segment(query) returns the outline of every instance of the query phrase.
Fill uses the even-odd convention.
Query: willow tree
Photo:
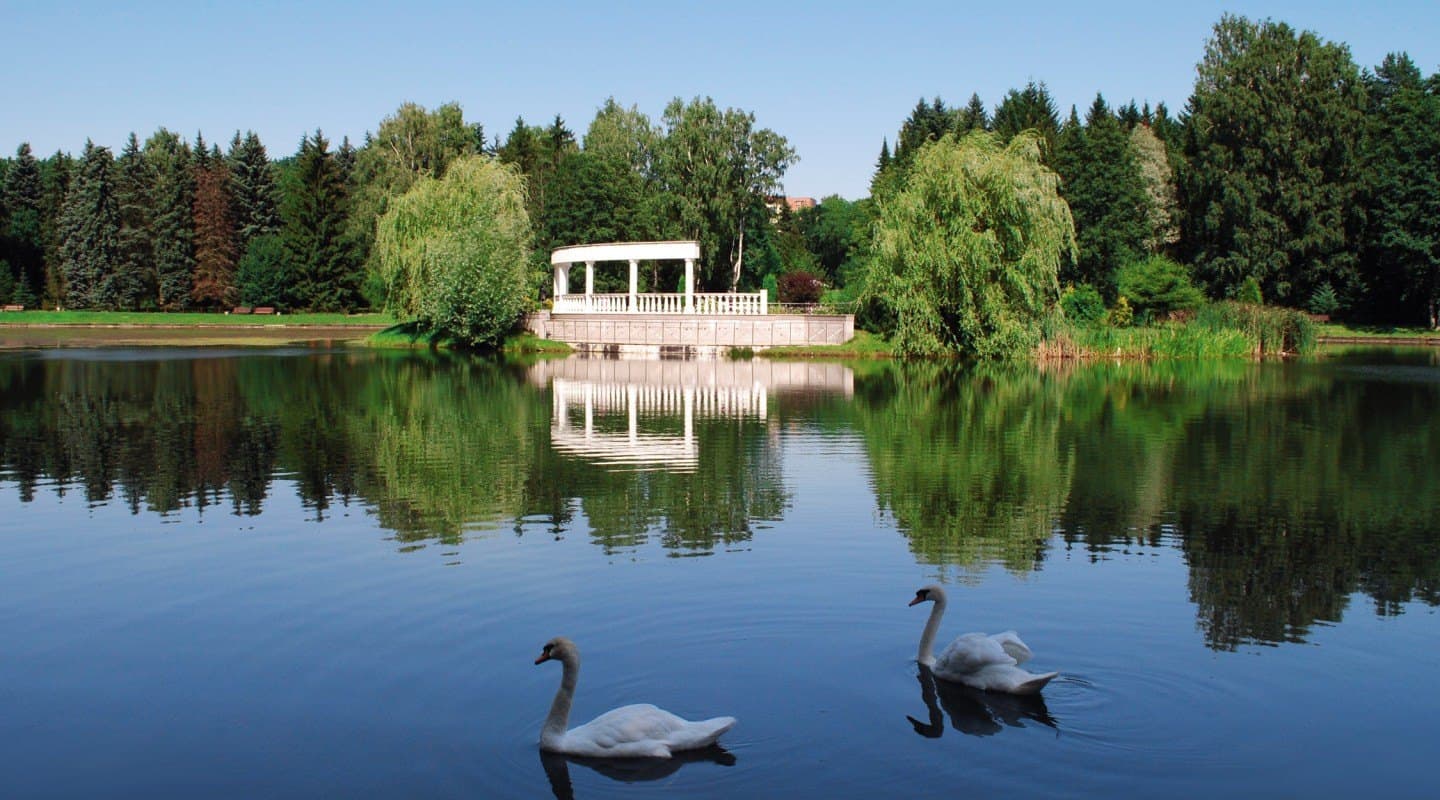
[[[870,299],[888,307],[895,321],[895,345],[905,355],[967,354],[985,358],[1015,356],[1031,350],[1039,341],[1041,319],[1058,295],[1058,269],[1063,258],[1077,250],[1071,211],[1058,193],[1059,177],[1042,163],[1041,135],[1025,131],[1003,145],[997,135],[976,130],[962,138],[945,137],[922,148],[910,168],[901,191],[880,201],[875,237],[875,255],[866,292]]]
[[[464,156],[451,163],[443,178],[421,177],[406,194],[392,200],[388,211],[379,219],[374,254],[378,276],[386,286],[389,308],[400,317],[417,320],[422,327],[475,347],[496,347],[517,321],[530,295],[527,266],[531,244],[531,225],[526,211],[523,181],[514,169],[485,156]]]

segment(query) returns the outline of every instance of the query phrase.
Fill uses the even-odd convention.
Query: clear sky
[[[580,137],[607,96],[657,118],[669,98],[702,96],[755,113],[758,124],[786,136],[801,156],[784,181],[790,195],[863,197],[880,147],[922,96],[961,105],[976,91],[990,107],[1029,79],[1046,82],[1064,115],[1072,104],[1083,110],[1100,90],[1112,104],[1134,99],[1183,109],[1211,26],[1227,11],[1257,19],[1269,17],[1347,44],[1359,66],[1373,67],[1390,51],[1407,51],[1427,75],[1440,69],[1440,2],[1155,2],[848,2],[751,2],[516,3],[228,2],[77,3],[0,1],[0,153],[28,140],[39,154],[81,150],[87,137],[118,150],[132,130],[144,138],[159,126],[227,144],[235,130],[255,129],[275,158],[295,152],[302,134],[320,127],[334,142],[347,135],[356,143],[402,102],[460,102],[467,119],[503,136],[518,117],[544,125],[558,112]]]

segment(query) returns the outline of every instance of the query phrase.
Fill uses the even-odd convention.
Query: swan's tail
[[[689,723],[684,730],[671,737],[669,744],[673,750],[687,750],[708,747],[716,743],[718,738],[735,726],[737,721],[735,717],[724,716]]]
[[[1010,692],[1019,695],[1029,695],[1038,693],[1054,678],[1058,676],[1059,672],[1052,672],[1039,675],[1035,675],[1027,680],[1016,685]]]

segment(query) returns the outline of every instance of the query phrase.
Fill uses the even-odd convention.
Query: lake
[[[256,349],[24,349],[0,354],[0,797],[853,797],[1039,795],[1078,797],[1430,797],[1440,699],[1440,364],[1435,353],[1357,349],[1306,361],[974,367],[944,365],[569,360],[510,365],[442,355],[299,347]],[[647,701],[688,717],[738,716],[721,749],[670,762],[600,763],[541,757],[535,744],[561,669],[532,661],[552,636],[569,635],[584,656],[571,726],[621,704]],[[1027,668],[1062,673],[1037,700],[988,695],[928,679],[913,660],[929,606],[906,607],[918,587],[943,582],[951,599],[940,643],[964,632],[1016,629],[1037,655]]]

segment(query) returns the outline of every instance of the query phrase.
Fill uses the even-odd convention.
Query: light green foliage
[[[1238,302],[1256,305],[1262,305],[1264,301],[1259,282],[1254,276],[1248,276],[1239,286],[1234,292],[1234,299]]]
[[[911,166],[904,188],[894,197],[879,201],[873,261],[865,296],[889,308],[895,321],[894,342],[904,356],[963,354],[986,358],[1011,357],[1028,353],[1039,341],[1039,321],[1058,296],[1057,273],[1061,259],[1075,251],[1074,229],[1070,211],[1058,193],[1058,176],[1041,163],[1039,135],[1024,132],[1003,146],[996,135],[976,131],[959,140],[949,136],[922,149]]]
[[[1202,305],[1205,299],[1203,293],[1193,285],[1189,271],[1185,266],[1163,256],[1153,256],[1126,264],[1119,272],[1117,285],[1120,294],[1130,300],[1135,311],[1144,321],[1161,318],[1173,311],[1192,310]]]
[[[1151,126],[1142,122],[1131,129],[1129,137],[1130,147],[1140,172],[1148,201],[1148,213],[1147,220],[1149,232],[1145,245],[1150,253],[1158,253],[1163,249],[1176,243],[1180,237],[1177,221],[1178,210],[1173,170],[1170,163],[1166,146],[1155,133]]]
[[[468,156],[452,163],[444,178],[422,178],[409,192],[391,202],[390,210],[379,221],[375,249],[376,269],[388,289],[389,307],[401,318],[412,318],[463,343],[479,347],[497,347],[520,316],[529,298],[528,266],[531,232],[522,180],[515,170],[485,156]]]
[[[1339,309],[1340,305],[1339,299],[1331,286],[1327,282],[1316,289],[1307,304],[1307,308],[1311,313],[1323,315],[1330,315]]]
[[[1258,280],[1268,298],[1287,305],[1300,304],[1321,282],[1347,288],[1358,282],[1355,242],[1362,212],[1357,200],[1360,183],[1358,148],[1365,107],[1365,88],[1347,47],[1273,21],[1255,22],[1228,14],[1216,25],[1200,65],[1184,131],[1184,150],[1189,162],[1179,186],[1186,211],[1184,254],[1214,295],[1227,293],[1249,276]]]
[[[1061,294],[1060,305],[1067,320],[1080,325],[1091,325],[1099,323],[1105,319],[1106,310],[1103,299],[1098,291],[1089,284],[1081,284],[1077,286],[1069,286]]]
[[[634,105],[627,109],[621,106],[611,96],[596,114],[583,138],[583,149],[586,154],[605,160],[626,164],[640,177],[647,179],[652,175],[654,153],[660,133],[647,116]]]
[[[1207,305],[1198,312],[1194,324],[1213,331],[1234,330],[1242,332],[1248,339],[1255,355],[1271,355],[1283,353],[1309,353],[1315,348],[1317,333],[1316,325],[1306,314],[1292,309],[1262,306],[1257,304],[1237,302],[1219,302]]]

